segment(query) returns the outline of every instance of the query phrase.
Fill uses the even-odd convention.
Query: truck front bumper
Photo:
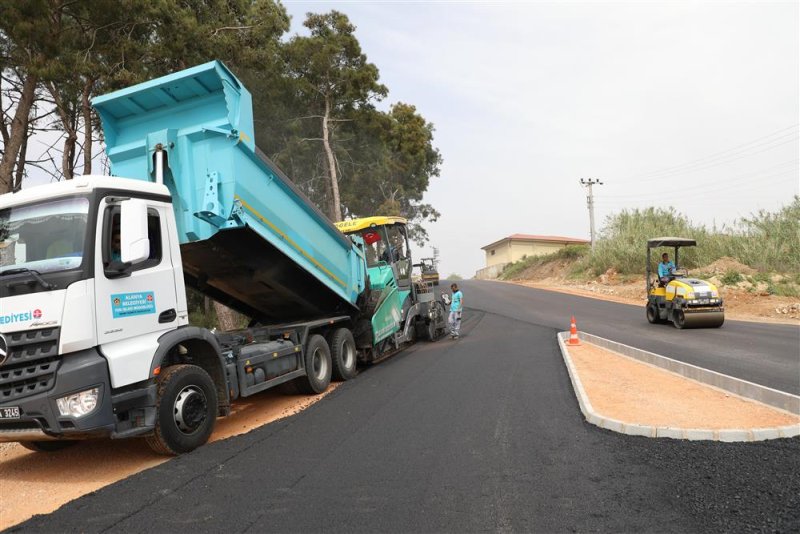
[[[5,402],[0,398],[0,408],[18,408],[20,417],[13,419],[5,418],[0,420],[0,442],[34,441],[58,439],[85,439],[110,436],[115,429],[116,421],[112,404],[111,388],[107,362],[94,348],[63,355],[56,376],[54,386],[48,391]],[[56,401],[56,399],[96,387],[100,390],[97,404],[93,411],[81,417],[61,416]]]

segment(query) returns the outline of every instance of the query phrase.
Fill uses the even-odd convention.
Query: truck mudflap
[[[107,361],[93,348],[61,356],[61,364],[57,372],[54,387],[48,391],[30,396],[22,396],[6,402],[0,399],[0,404],[4,417],[0,419],[0,442],[8,442],[59,439],[86,439],[111,435],[115,428],[116,421],[112,404],[111,389]],[[93,388],[99,388],[99,397],[96,407],[89,413],[81,417],[61,416],[56,399]]]

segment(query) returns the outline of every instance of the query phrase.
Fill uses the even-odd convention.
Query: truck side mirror
[[[140,263],[147,259],[150,254],[150,246],[148,234],[148,226],[147,205],[145,201],[138,199],[128,199],[120,202],[121,223],[120,232],[120,242],[121,262],[133,265]]]

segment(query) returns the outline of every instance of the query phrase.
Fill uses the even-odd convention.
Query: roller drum
[[[709,328],[720,327],[724,322],[724,311],[715,311],[713,312],[703,312],[685,313],[683,328]]]

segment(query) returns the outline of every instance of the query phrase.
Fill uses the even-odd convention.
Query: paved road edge
[[[575,392],[581,411],[588,422],[598,427],[625,434],[656,438],[661,437],[691,440],[711,440],[728,442],[755,441],[792,437],[800,435],[800,425],[792,425],[780,427],[751,429],[691,429],[633,424],[604,416],[595,411],[585,391],[572,361],[566,342],[569,337],[569,332],[559,332],[556,337]],[[656,354],[585,333],[579,333],[582,340],[682,375],[690,379],[729,391],[734,394],[748,398],[794,414],[800,413],[800,397],[681,362]]]

